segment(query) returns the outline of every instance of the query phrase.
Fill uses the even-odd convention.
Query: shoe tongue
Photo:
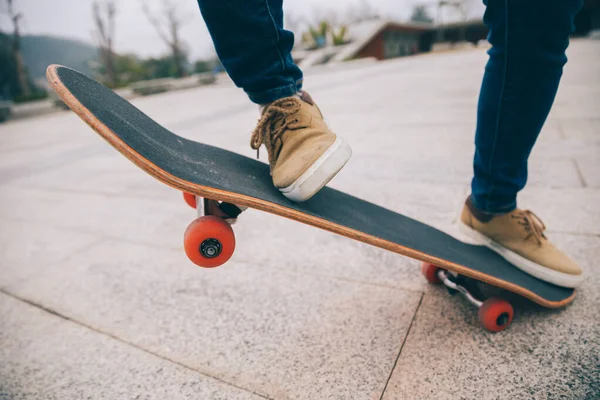
[[[303,91],[302,91],[298,93],[298,94],[301,100],[309,104],[314,106],[315,104],[312,98],[307,92]]]

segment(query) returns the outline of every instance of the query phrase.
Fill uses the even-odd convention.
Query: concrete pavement
[[[465,301],[425,282],[415,261],[323,231],[257,211],[246,212],[235,227],[238,247],[231,262],[215,270],[200,270],[188,261],[182,249],[182,233],[194,216],[177,192],[159,183],[121,157],[72,113],[64,112],[0,125],[0,399],[326,399],[592,399],[600,397],[599,255],[600,238],[600,41],[575,40],[569,50],[569,61],[553,111],[532,154],[529,184],[519,197],[520,206],[534,210],[547,224],[549,236],[583,266],[588,276],[573,304],[562,310],[546,310],[525,302],[517,302],[515,321],[507,331],[492,335],[480,328],[475,310]],[[350,140],[355,156],[330,185],[449,231],[470,182],[477,95],[487,55],[482,49],[414,57],[308,74],[306,87],[322,108],[332,128]],[[258,111],[237,88],[220,85],[135,99],[135,104],[165,126],[183,136],[253,156],[248,144]]]

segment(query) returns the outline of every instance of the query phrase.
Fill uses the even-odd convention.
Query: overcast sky
[[[24,34],[48,34],[70,37],[93,43],[92,0],[13,0],[17,9],[24,14],[22,30]],[[166,54],[167,50],[141,10],[140,1],[145,1],[159,15],[161,0],[117,0],[117,10],[115,47],[118,52],[133,52],[145,56]],[[361,3],[367,3],[381,15],[387,18],[402,20],[408,19],[414,4],[423,3],[433,4],[436,0],[284,0],[284,11],[296,20],[303,19],[313,20],[319,15],[334,13],[342,18],[352,9],[357,10]],[[182,30],[182,37],[190,52],[191,59],[206,57],[212,54],[212,44],[195,0],[170,0],[179,7],[180,14],[189,20]],[[478,0],[469,0],[469,14],[474,17],[483,15],[483,7]],[[0,30],[5,32],[11,30],[8,18],[4,13],[0,18]],[[6,11],[5,0],[0,0],[1,10]],[[430,8],[435,15],[434,8]]]

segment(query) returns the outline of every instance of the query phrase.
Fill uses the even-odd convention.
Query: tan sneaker
[[[544,234],[545,226],[541,220],[531,211],[517,209],[509,213],[500,215],[494,215],[483,213],[476,208],[469,197],[464,205],[459,223],[461,231],[476,242],[488,247],[520,269],[539,279],[559,286],[575,288],[583,281],[583,274],[580,267],[552,244]]]
[[[331,132],[324,121],[320,111],[306,92],[301,92],[301,95],[280,99],[266,106],[259,122],[252,135],[251,148],[258,150],[263,143],[267,148],[273,181],[275,186],[289,199],[298,202],[308,200],[330,181],[342,168],[351,157],[351,150],[348,144],[340,137]]]

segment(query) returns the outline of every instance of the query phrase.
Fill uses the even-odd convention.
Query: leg
[[[529,155],[554,101],[564,65],[567,61],[565,53],[573,27],[574,16],[582,5],[582,0],[484,0],[487,6],[484,21],[490,30],[489,40],[492,45],[482,84],[479,101],[475,142],[476,146],[474,161],[474,178],[472,182],[472,201],[479,210],[490,213],[504,213],[515,209],[517,193],[524,187],[527,179],[527,164]]]
[[[294,63],[291,56],[294,39],[293,33],[283,29],[283,17],[282,0],[198,0],[201,12],[211,35],[219,58],[227,72],[237,86],[244,89],[252,101],[258,104],[266,104],[282,98],[294,95],[302,88],[302,71]]]
[[[294,38],[292,33],[283,29],[283,17],[282,0],[198,0],[199,6],[212,37],[218,55],[229,75],[238,87],[243,88],[253,102],[261,105],[261,118],[252,135],[251,147],[257,150],[264,144],[267,149],[273,183],[282,194],[292,201],[305,201],[311,198],[341,170],[351,156],[350,146],[340,137],[329,130],[318,107],[307,93],[301,90],[302,82],[302,73],[292,60],[291,54]]]
[[[526,184],[528,157],[553,103],[566,59],[565,53],[573,27],[572,22],[575,14],[582,5],[582,0],[488,0],[484,20],[490,29],[489,40],[492,45],[484,76],[479,100],[472,194],[467,200],[461,215],[461,230],[470,238],[498,253],[515,266],[539,279],[561,286],[576,287],[583,281],[583,274],[579,265],[554,246],[544,233],[545,226],[535,214],[528,210],[521,210],[516,207],[516,195]]]

